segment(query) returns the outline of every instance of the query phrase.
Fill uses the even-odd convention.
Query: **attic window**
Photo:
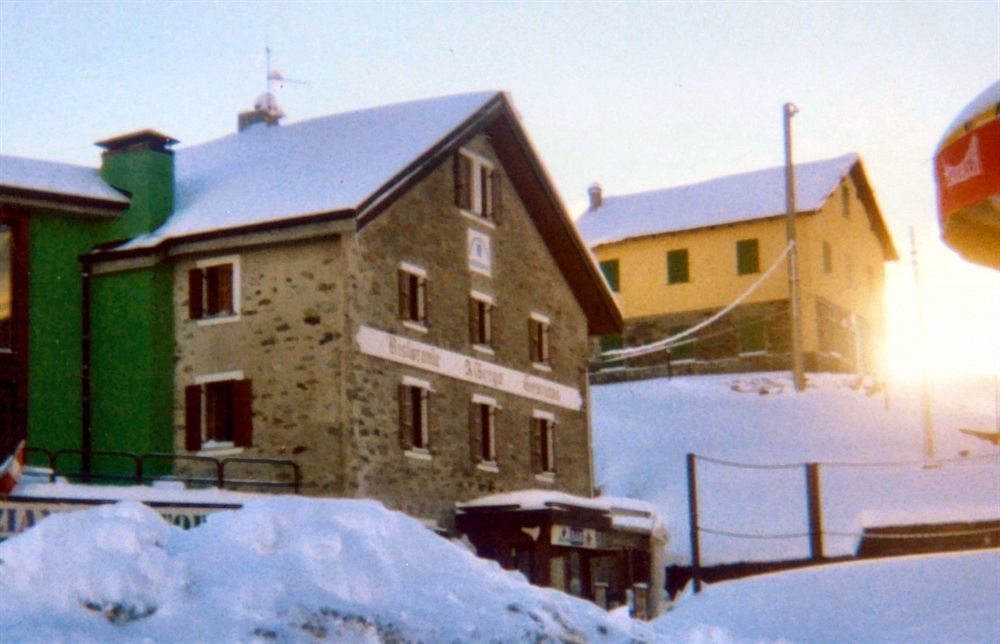
[[[840,188],[841,196],[841,206],[843,218],[847,219],[850,215],[850,192],[846,183],[842,183]]]
[[[455,192],[455,203],[462,211],[486,220],[498,222],[502,210],[502,188],[500,172],[494,168],[491,162],[467,150],[461,150],[455,156],[454,170]]]

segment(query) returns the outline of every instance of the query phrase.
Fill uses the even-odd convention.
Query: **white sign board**
[[[482,232],[471,229],[468,229],[468,258],[470,270],[487,276],[491,276],[491,240],[490,236]]]
[[[535,376],[421,342],[362,326],[357,333],[356,339],[362,353],[394,362],[411,366],[435,373],[575,411],[582,410],[582,396],[578,389]]]

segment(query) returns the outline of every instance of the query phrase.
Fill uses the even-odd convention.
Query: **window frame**
[[[418,265],[403,261],[397,266],[397,316],[405,327],[425,334],[429,328],[429,281],[427,271]]]
[[[666,283],[669,285],[690,283],[690,256],[688,248],[679,248],[666,251],[667,277]],[[672,257],[683,257],[683,274],[680,274],[681,269],[676,260],[672,260]]]
[[[494,473],[499,471],[497,453],[497,421],[498,413],[501,408],[495,398],[479,394],[473,394],[471,401],[469,422],[470,432],[470,456],[477,469]]]
[[[194,267],[188,271],[188,318],[195,321],[200,326],[208,326],[239,321],[241,314],[241,264],[239,255],[231,255],[203,259],[196,261]],[[212,275],[220,275],[212,270],[228,266],[229,282],[228,286],[230,307],[212,311],[221,304],[218,301],[220,285],[214,282]]]
[[[551,483],[557,475],[558,467],[556,455],[557,445],[555,433],[557,422],[554,414],[545,410],[533,409],[530,421],[532,469],[535,473],[536,480]]]
[[[529,317],[529,356],[533,368],[544,371],[551,371],[552,359],[551,326],[551,320],[548,316],[532,311]]]
[[[221,450],[236,453],[242,452],[242,448],[253,446],[252,403],[252,381],[245,378],[242,369],[196,376],[193,383],[185,388],[185,450],[196,453],[209,452],[217,455]],[[221,385],[228,385],[225,389],[229,398],[227,404],[232,436],[227,439],[220,440],[217,436],[211,436],[209,430],[209,417],[215,405],[210,397],[215,392],[223,391]]]
[[[469,299],[469,340],[474,350],[490,355],[495,355],[496,305],[493,296],[476,290],[470,290]]]
[[[502,211],[502,195],[501,174],[493,161],[467,148],[462,148],[456,152],[454,162],[455,204],[463,214],[476,221],[493,225],[498,224]]]
[[[397,402],[399,414],[399,432],[400,444],[405,456],[421,460],[430,460],[432,452],[431,442],[432,434],[432,422],[431,399],[434,389],[429,381],[404,375],[398,386]]]
[[[760,261],[759,238],[740,239],[736,243],[737,274],[741,276],[756,274],[760,273]]]

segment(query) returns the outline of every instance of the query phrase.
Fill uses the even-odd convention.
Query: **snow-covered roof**
[[[580,508],[596,510],[611,515],[612,525],[616,528],[629,531],[648,533],[663,530],[663,523],[657,507],[649,502],[623,497],[609,497],[605,496],[589,498],[552,490],[527,489],[518,491],[490,495],[455,504],[459,511],[494,508],[515,511],[541,510],[567,508]]]
[[[0,155],[0,188],[50,195],[101,201],[126,206],[129,202],[128,198],[104,182],[96,168],[4,155]]]
[[[153,246],[168,239],[355,209],[497,96],[497,92],[481,92],[418,100],[333,115],[282,126],[252,125],[244,130],[210,142],[175,150],[175,211],[154,234],[135,239],[125,247]]]
[[[600,208],[586,212],[576,221],[582,236],[591,247],[632,238],[734,223],[781,215],[786,212],[785,167],[781,166],[718,178],[694,184],[620,196],[605,196]],[[795,165],[796,207],[799,212],[811,212],[819,209],[844,177],[859,160],[858,154],[850,153],[834,158]]]

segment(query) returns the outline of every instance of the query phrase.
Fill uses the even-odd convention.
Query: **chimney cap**
[[[179,142],[178,140],[151,129],[145,129],[140,131],[125,134],[98,141],[94,144],[104,149],[106,153],[112,153],[145,149],[149,149],[166,153],[172,152],[167,148]]]

